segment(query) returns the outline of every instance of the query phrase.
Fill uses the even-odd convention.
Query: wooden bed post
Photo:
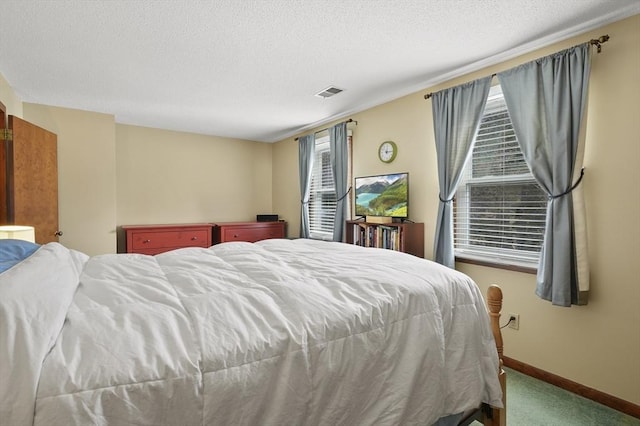
[[[491,419],[487,418],[483,419],[485,426],[489,425],[496,426],[506,426],[506,374],[503,368],[503,341],[499,321],[501,313],[503,296],[500,287],[496,285],[490,285],[487,292],[487,302],[490,318],[491,326],[495,341],[499,358],[499,367],[498,371],[499,379],[503,394],[502,401],[504,405],[502,409],[491,407],[492,413]]]

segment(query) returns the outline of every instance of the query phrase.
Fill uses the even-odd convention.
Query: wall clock
[[[398,149],[396,144],[392,141],[384,141],[380,146],[378,150],[378,156],[381,161],[386,163],[390,163],[396,158]]]

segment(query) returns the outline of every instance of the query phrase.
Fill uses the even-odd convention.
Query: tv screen
[[[408,218],[408,173],[402,173],[360,177],[355,177],[355,216],[381,216],[399,218]]]

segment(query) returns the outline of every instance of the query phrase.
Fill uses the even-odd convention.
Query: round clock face
[[[385,141],[380,145],[378,154],[381,161],[388,163],[392,162],[395,158],[397,154],[397,147],[395,143],[391,141]]]

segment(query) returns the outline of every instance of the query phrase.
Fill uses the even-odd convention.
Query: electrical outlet
[[[509,314],[509,325],[508,323],[509,328],[511,328],[517,330],[519,329],[519,314],[516,314],[513,313]]]

